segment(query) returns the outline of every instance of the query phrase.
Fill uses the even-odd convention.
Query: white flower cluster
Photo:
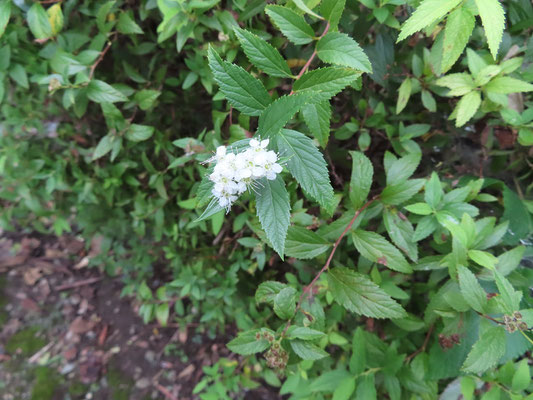
[[[209,177],[214,184],[212,193],[218,201],[220,205],[228,211],[237,199],[239,195],[243,193],[248,189],[254,186],[256,180],[265,177],[270,180],[276,179],[277,174],[282,171],[281,165],[277,163],[278,159],[278,155],[273,151],[269,151],[266,149],[269,143],[269,139],[263,140],[250,139],[248,148],[241,152],[236,154],[227,151],[227,147],[223,146],[218,147],[215,156],[208,160],[210,162],[217,161],[213,172]]]

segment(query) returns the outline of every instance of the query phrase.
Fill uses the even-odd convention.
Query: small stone
[[[150,380],[147,378],[141,378],[136,382],[135,386],[140,389],[144,389],[148,388],[151,384]]]

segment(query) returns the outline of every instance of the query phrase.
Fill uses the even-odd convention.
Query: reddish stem
[[[341,241],[345,235],[350,229],[353,225],[360,214],[374,202],[377,198],[377,196],[370,200],[365,203],[361,208],[357,210],[354,216],[334,244],[331,252],[325,264],[311,282],[311,283],[304,288],[302,293],[299,299],[297,306],[295,310],[295,315],[299,310],[304,300],[305,300],[306,296],[312,289],[314,285],[323,273],[328,269],[334,255]],[[284,337],[287,331],[291,324],[291,319],[289,319],[283,331],[281,336]]]

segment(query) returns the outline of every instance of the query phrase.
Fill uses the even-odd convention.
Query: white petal
[[[224,146],[218,146],[216,150],[216,155],[218,159],[223,158],[226,154],[226,147]]]
[[[255,179],[256,178],[260,178],[264,176],[265,172],[264,168],[260,167],[255,167],[252,169],[252,173]]]
[[[276,153],[273,151],[269,151],[267,152],[266,153],[266,158],[270,163],[274,163],[276,162],[278,158]]]
[[[267,179],[270,180],[275,180],[276,178],[276,173],[272,172],[273,171],[268,171],[266,174]]]
[[[282,169],[281,165],[280,165],[276,163],[272,165],[272,171],[275,173],[279,173],[283,170]]]
[[[254,139],[251,139],[249,143],[250,147],[254,148],[259,147],[260,144],[258,140]]]
[[[264,149],[265,148],[267,147],[269,143],[269,139],[264,139],[266,140],[262,140],[260,146],[260,147]]]

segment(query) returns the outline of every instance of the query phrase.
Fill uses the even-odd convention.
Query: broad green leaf
[[[224,209],[215,198],[212,198],[212,195],[210,190],[209,192],[209,198],[211,198],[211,200],[206,208],[203,212],[194,222],[199,222],[211,217]]]
[[[55,36],[63,29],[64,19],[60,3],[56,3],[47,9],[47,12],[53,36]]]
[[[341,381],[335,390],[333,394],[332,400],[349,400],[354,392],[356,385],[356,377],[348,377]]]
[[[286,235],[290,222],[290,209],[289,196],[282,178],[278,175],[275,180],[269,180],[265,179],[261,180],[261,185],[256,192],[256,204],[257,212],[261,225],[274,249],[280,256],[283,260]]]
[[[344,267],[336,267],[328,271],[327,275],[328,281],[328,287],[335,301],[350,311],[355,313],[374,318],[402,318],[406,316],[405,310],[394,300],[366,276]]]
[[[314,199],[323,207],[327,209],[333,200],[333,189],[330,184],[328,168],[323,156],[313,143],[311,139],[297,131],[284,129],[276,136],[276,140],[278,149],[284,156],[288,157],[287,164],[288,169],[304,190],[308,194]]]
[[[522,292],[515,290],[507,278],[502,275],[499,271],[495,270],[494,273],[495,281],[499,291],[501,300],[505,308],[507,313],[510,314],[520,309],[520,304],[522,297]]]
[[[312,9],[308,7],[306,3],[302,0],[292,0],[295,5],[301,10],[306,13],[307,13],[317,18],[322,19],[323,19],[321,16],[316,13],[312,11]]]
[[[505,353],[505,329],[499,326],[492,326],[480,335],[479,340],[475,343],[466,360],[462,368],[465,372],[479,374],[481,374],[490,368],[494,366]]]
[[[413,175],[419,164],[421,159],[421,153],[411,153],[407,155],[393,161],[390,164],[386,169],[386,179],[388,185],[401,183],[405,181]]]
[[[489,253],[484,251],[472,249],[468,251],[468,255],[470,259],[471,259],[478,264],[486,268],[493,270],[498,260],[496,257]]]
[[[418,260],[418,249],[415,241],[413,241],[414,229],[411,223],[407,218],[402,216],[395,210],[385,209],[383,215],[383,220],[387,231],[393,243],[401,250],[412,260],[415,262]]]
[[[461,98],[456,107],[456,126],[458,127],[463,126],[467,122],[474,116],[481,104],[481,96],[479,91],[472,91]]]
[[[274,5],[270,5],[265,8],[265,12],[269,15],[273,22],[290,41],[297,45],[307,44],[314,40],[315,34],[313,30],[309,24],[307,24],[303,16],[297,14],[297,13],[286,7]]]
[[[325,148],[328,142],[330,131],[331,109],[329,101],[321,101],[323,102],[307,104],[302,107],[301,111],[304,120],[310,131],[317,140],[321,146]]]
[[[96,22],[97,26],[101,33],[108,33],[112,28],[115,22],[116,21],[108,21],[108,15],[111,10],[117,1],[113,0],[102,4],[99,8],[97,12],[96,18]]]
[[[168,322],[169,314],[169,304],[167,303],[163,303],[156,306],[155,307],[155,316],[157,320],[162,326],[166,326]]]
[[[29,83],[27,74],[25,69],[22,65],[18,64],[14,64],[11,68],[9,72],[9,76],[19,85],[24,88],[27,89],[29,88]]]
[[[352,158],[352,169],[349,192],[350,201],[355,209],[359,209],[363,205],[367,198],[372,184],[373,174],[373,167],[370,161],[363,153],[355,151],[351,151],[350,154]]]
[[[458,268],[458,277],[460,289],[463,296],[466,302],[477,312],[484,313],[487,302],[486,292],[482,288],[474,274],[470,270],[465,267],[460,265]]]
[[[161,94],[161,92],[157,90],[148,89],[144,89],[135,93],[134,100],[138,103],[141,110],[145,111],[151,108],[154,104],[157,99]]]
[[[509,221],[509,230],[504,239],[508,243],[516,245],[522,239],[526,238],[533,229],[533,225],[531,215],[528,211],[525,204],[522,200],[516,193],[505,186],[503,189],[503,199],[504,209],[503,220]]]
[[[433,213],[433,209],[428,204],[424,203],[416,203],[403,207],[407,210],[412,213],[419,215],[429,215]]]
[[[102,157],[111,151],[115,137],[109,134],[101,138],[97,146],[96,147],[91,160],[95,160]]]
[[[127,101],[127,97],[119,91],[104,81],[92,79],[87,88],[86,94],[88,98],[92,101],[98,103],[110,103]]]
[[[241,333],[235,338],[226,345],[233,352],[242,355],[249,355],[257,353],[262,352],[269,348],[270,344],[268,340],[262,335],[260,330],[253,330]],[[259,336],[259,339],[256,337]]]
[[[518,267],[523,257],[525,250],[525,246],[518,246],[513,249],[503,253],[498,257],[498,262],[496,266],[497,270],[504,276],[506,276]]]
[[[143,34],[144,32],[136,22],[132,18],[129,13],[121,11],[120,13],[117,25],[117,30],[122,33],[127,34]]]
[[[329,32],[318,41],[316,48],[317,54],[320,59],[327,63],[349,67],[363,72],[372,73],[372,67],[368,58],[356,41],[346,34],[337,32]]]
[[[320,339],[325,336],[325,333],[317,330],[306,327],[298,326],[291,326],[287,331],[287,339],[300,339],[306,341],[311,341],[315,340]]]
[[[502,72],[501,67],[497,65],[489,65],[481,69],[475,77],[475,84],[478,86],[482,86],[486,85],[489,81]]]
[[[402,83],[399,88],[398,93],[398,97],[396,107],[396,114],[398,114],[404,109],[407,104],[411,94],[412,87],[412,83],[411,78],[406,78]]]
[[[208,58],[210,67],[216,82],[230,104],[246,115],[256,116],[261,114],[271,102],[271,98],[261,82],[256,79],[242,68],[236,65],[223,61],[211,46],[208,51]]]
[[[6,27],[11,15],[11,0],[1,0],[0,3],[0,39],[3,35]],[[0,100],[1,102],[1,97]]]
[[[426,183],[424,197],[426,202],[432,209],[436,209],[439,205],[444,195],[444,192],[442,188],[441,183],[438,176],[436,172],[433,172],[428,182]]]
[[[434,113],[437,109],[436,102],[432,94],[427,90],[422,90],[421,95],[421,99],[423,104],[425,108]]]
[[[429,215],[422,218],[418,223],[413,236],[413,241],[417,242],[427,237],[435,231],[439,226],[438,222],[433,215]]]
[[[531,381],[531,377],[530,368],[528,364],[528,359],[523,359],[519,364],[517,369],[513,376],[512,381],[512,387],[513,391],[518,392],[525,390],[529,387]]]
[[[331,245],[331,243],[324,239],[316,233],[302,227],[291,226],[288,231],[285,246],[285,253],[287,256],[302,259],[308,259],[313,258],[325,252]]]
[[[47,39],[53,36],[52,29],[51,25],[48,18],[48,15],[43,7],[40,3],[36,2],[31,7],[28,11],[27,15],[27,19],[28,25],[32,33],[36,39]]]
[[[505,12],[499,0],[475,0],[487,39],[490,51],[494,59],[496,60],[500,43],[502,39],[505,26]]]
[[[528,92],[533,91],[533,84],[515,78],[504,76],[499,76],[490,81],[487,85],[484,86],[484,90],[494,93],[505,94],[523,92]]]
[[[265,303],[272,305],[274,304],[274,299],[279,292],[283,289],[287,287],[287,285],[280,282],[274,281],[265,281],[260,284],[257,289],[255,295],[256,304]]]
[[[154,131],[154,127],[145,125],[131,124],[127,130],[125,134],[126,139],[131,141],[138,142],[143,141],[149,139],[153,135]]]
[[[359,229],[352,233],[352,239],[355,246],[361,255],[371,261],[384,265],[388,268],[397,271],[405,273],[411,273],[412,269],[400,251],[389,242],[382,236],[375,232],[365,231]]]
[[[356,391],[356,396],[355,394],[356,399],[377,400],[377,392],[375,386],[375,378],[374,374],[364,374],[357,379],[356,386],[357,386]]]
[[[282,129],[305,104],[312,103],[312,94],[308,93],[301,93],[288,96],[283,96],[271,103],[262,113],[259,118],[257,134],[262,138],[270,138],[278,134]]]
[[[401,41],[414,33],[423,29],[444,17],[447,13],[456,7],[463,0],[424,0],[411,16],[403,25],[401,28],[400,34],[398,37],[397,42]]]
[[[392,205],[398,205],[406,201],[407,201],[417,193],[418,193],[425,183],[425,179],[412,179],[395,184],[387,185],[382,192],[380,196],[381,201],[385,204]]]
[[[313,70],[305,73],[294,83],[293,88],[294,92],[313,91],[313,96],[314,102],[328,100],[356,80],[361,74],[353,69],[333,67],[326,67]]]
[[[281,319],[287,320],[293,317],[296,309],[297,291],[292,287],[285,287],[278,292],[274,297],[273,309],[276,315]]]
[[[236,27],[234,31],[248,59],[259,69],[271,76],[280,77],[291,77],[292,75],[290,70],[286,62],[281,55],[278,50],[273,47],[267,42],[249,31]]]
[[[293,350],[298,356],[304,360],[318,360],[323,358],[329,356],[329,354],[317,346],[313,344],[303,340],[296,339],[289,342]]]
[[[345,7],[346,0],[323,0],[320,5],[320,11],[323,16],[326,20],[330,22],[330,30],[336,30],[341,17]]]
[[[441,69],[441,73],[446,73],[455,63],[463,52],[469,40],[475,25],[475,17],[467,7],[462,6],[453,11],[447,18],[444,34],[443,51]]]
[[[470,92],[476,88],[476,86],[472,77],[472,76],[466,73],[453,73],[455,74],[450,74],[441,78],[437,79],[435,83],[439,86],[446,87],[450,89],[449,96],[462,96]]]

